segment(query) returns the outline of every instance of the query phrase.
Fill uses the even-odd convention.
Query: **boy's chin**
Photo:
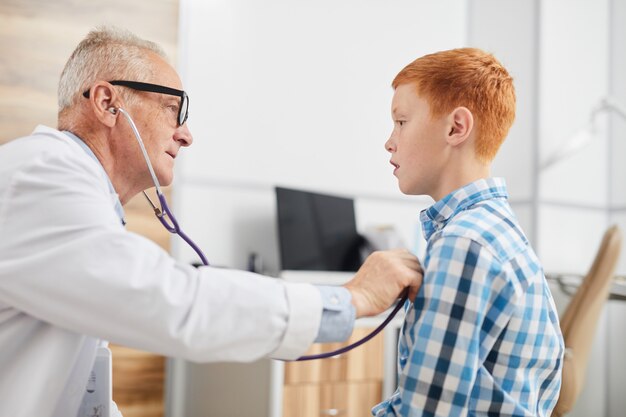
[[[420,189],[416,187],[404,187],[401,185],[399,185],[399,189],[404,195],[413,196],[430,196],[430,194],[429,194],[422,189]]]
[[[413,189],[413,188],[402,184],[398,184],[399,189],[403,194],[408,195],[418,195],[420,194]]]

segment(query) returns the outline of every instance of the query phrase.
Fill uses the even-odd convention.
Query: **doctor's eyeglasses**
[[[109,81],[110,84],[127,87],[138,91],[151,92],[175,96],[180,97],[180,104],[177,117],[178,126],[182,126],[186,121],[188,117],[189,98],[185,91],[175,89],[168,87],[155,84],[134,81],[118,80]],[[90,91],[86,90],[83,94],[84,98],[89,98]]]

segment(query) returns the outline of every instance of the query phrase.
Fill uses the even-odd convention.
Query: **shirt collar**
[[[109,177],[94,153],[84,141],[73,133],[69,131],[63,131],[63,133],[67,135],[83,149],[101,168],[104,173],[107,180],[108,187],[113,201],[115,210],[123,225],[126,225],[124,209],[119,199],[119,195],[117,194]]]
[[[420,219],[424,236],[428,241],[434,232],[444,227],[447,222],[458,213],[482,201],[494,198],[508,198],[505,180],[502,178],[488,178],[475,181],[452,192],[431,206],[420,213]]]

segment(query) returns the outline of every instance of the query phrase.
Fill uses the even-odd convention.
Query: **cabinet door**
[[[319,417],[320,409],[320,387],[316,384],[310,384],[306,385],[286,385],[283,389],[283,417]]]
[[[322,384],[312,384],[288,385],[284,387],[283,398],[283,417],[326,417],[330,416],[343,417],[361,417],[368,416],[372,407],[381,401],[382,382],[378,381],[369,381],[367,382],[346,382]]]
[[[381,333],[371,340],[351,351],[328,359],[302,362],[290,362],[285,365],[285,384],[293,384],[317,382],[357,381],[383,378],[383,334]],[[355,342],[368,335],[374,329],[356,327],[347,342],[339,343],[317,344],[307,351],[307,355],[331,351]]]
[[[382,380],[384,372],[384,344],[383,331],[375,337],[375,338],[347,353],[345,360],[346,360],[345,368],[346,372],[344,380],[350,381]],[[350,344],[368,335],[374,329],[366,328],[356,328],[352,336]]]
[[[347,383],[347,413],[346,417],[358,417],[371,416],[371,408],[382,401],[382,381],[369,381],[371,382],[353,383]]]

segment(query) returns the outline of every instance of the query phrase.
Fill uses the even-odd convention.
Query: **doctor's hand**
[[[356,317],[370,316],[382,313],[396,301],[407,286],[410,300],[414,300],[421,285],[423,276],[423,270],[417,258],[405,249],[395,250],[374,252],[367,258],[352,280],[344,285],[352,294],[352,302],[356,310]]]

